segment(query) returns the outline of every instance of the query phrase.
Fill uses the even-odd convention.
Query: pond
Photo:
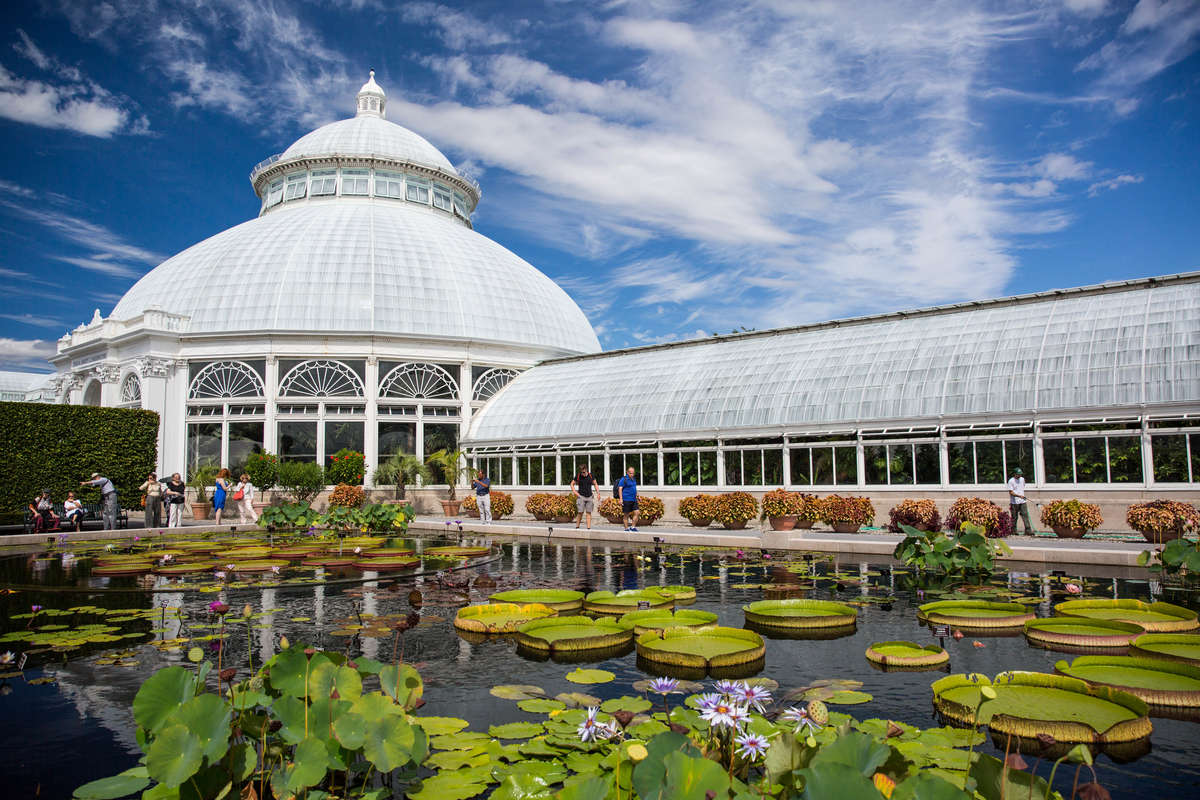
[[[76,786],[134,765],[139,757],[130,705],[139,686],[154,670],[188,662],[188,650],[200,646],[205,656],[241,668],[262,663],[279,649],[280,639],[389,661],[398,642],[392,632],[371,620],[419,612],[422,623],[403,637],[403,657],[418,667],[426,683],[424,714],[461,717],[480,731],[494,724],[536,718],[488,691],[499,683],[539,685],[549,695],[583,690],[602,699],[633,693],[629,685],[654,671],[630,649],[584,665],[614,672],[614,682],[581,687],[565,679],[577,665],[518,648],[512,637],[489,637],[457,632],[451,622],[464,601],[485,602],[488,595],[508,589],[544,586],[592,591],[679,585],[696,588],[696,600],[685,608],[716,613],[721,626],[744,627],[743,605],[765,599],[764,584],[816,580],[800,596],[854,605],[858,611],[857,626],[825,639],[821,633],[766,634],[766,652],[760,674],[780,683],[780,692],[830,678],[861,682],[869,702],[835,707],[858,718],[879,717],[925,727],[941,725],[933,710],[930,683],[950,671],[992,674],[1012,669],[1052,672],[1062,653],[1032,647],[1022,635],[978,635],[938,638],[917,620],[917,605],[955,595],[956,581],[918,585],[913,575],[892,565],[870,565],[799,553],[745,554],[705,548],[670,548],[660,556],[649,549],[467,535],[460,537],[391,539],[386,547],[423,554],[434,546],[491,546],[487,557],[426,560],[421,573],[301,565],[304,554],[285,554],[280,571],[232,572],[215,581],[212,573],[96,575],[98,560],[119,558],[127,542],[110,551],[103,542],[0,556],[0,585],[21,588],[0,594],[0,652],[29,653],[22,675],[2,666],[0,760],[11,797],[69,797]],[[1120,764],[1105,755],[1096,759],[1100,780],[1115,795],[1197,796],[1200,791],[1200,722],[1154,716],[1149,751]],[[1066,576],[1009,571],[976,588],[971,597],[1023,602],[1040,616],[1052,616],[1054,602],[1088,597],[1162,599],[1196,609],[1195,594],[1161,589],[1137,570],[1106,576],[1084,569],[1068,576],[1083,592],[1068,596]],[[882,672],[863,656],[871,643],[895,640],[944,645],[952,660],[942,672]],[[236,563],[255,557],[225,552],[262,543],[223,540],[215,560]],[[208,610],[216,599],[233,607],[225,626]],[[247,625],[239,613],[245,603],[254,612]],[[167,561],[187,563],[186,553]]]

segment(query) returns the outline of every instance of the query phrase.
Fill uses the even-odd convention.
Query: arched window
[[[476,401],[485,401],[489,399],[520,374],[517,370],[505,368],[493,368],[481,374],[474,384],[472,398]]]
[[[358,375],[346,365],[337,361],[315,359],[302,362],[290,370],[280,382],[280,396],[319,397],[362,397],[365,393],[362,381]]]
[[[223,361],[208,364],[196,374],[191,383],[188,396],[190,400],[242,397],[264,397],[264,388],[260,377],[249,365],[239,361]]]
[[[457,398],[457,384],[449,372],[437,365],[425,363],[407,363],[394,368],[385,376],[380,385],[380,396],[387,398],[403,398],[453,400]]]
[[[135,374],[129,373],[122,382],[120,390],[120,405],[130,407],[140,407],[142,402],[142,394],[140,381]]]
[[[93,380],[89,382],[84,390],[82,398],[82,404],[88,406],[101,406],[101,383],[97,380]]]

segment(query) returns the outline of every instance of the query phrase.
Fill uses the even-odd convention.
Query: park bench
[[[103,506],[99,503],[86,503],[82,505],[83,515],[80,525],[81,529],[96,527],[103,528]],[[60,526],[57,530],[66,532],[74,529],[72,525],[68,525],[64,517],[65,512],[63,503],[54,503],[54,512],[59,518]],[[27,507],[24,512],[23,525],[24,533],[29,534],[34,532],[34,515]],[[116,522],[117,528],[123,529],[128,528],[128,510],[121,507],[118,511]]]

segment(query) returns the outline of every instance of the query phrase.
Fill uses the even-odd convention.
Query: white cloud
[[[51,60],[33,41],[23,29],[16,29],[21,41],[13,45],[15,50],[28,59],[33,62],[35,66],[42,70],[46,70],[50,68],[52,64]]]
[[[28,313],[21,314],[5,313],[0,313],[0,319],[36,327],[55,328],[67,330],[69,326],[62,321]]]
[[[1140,175],[1121,174],[1116,177],[1091,184],[1088,188],[1088,195],[1093,197],[1106,190],[1114,190],[1124,185],[1137,184],[1143,182],[1144,178]]]
[[[1126,19],[1117,35],[1079,63],[1077,70],[1097,73],[1096,90],[1123,102],[1115,109],[1121,114],[1132,113],[1138,102],[1132,95],[1144,83],[1188,57],[1200,46],[1200,4],[1192,0],[1140,0]]]
[[[46,369],[46,359],[55,354],[58,346],[53,342],[39,339],[23,340],[4,337],[0,337],[0,368],[20,370],[34,368]]]
[[[1091,173],[1094,166],[1091,162],[1081,161],[1068,154],[1060,153],[1050,153],[1043,157],[1034,167],[1034,173],[1056,181],[1073,180],[1081,180],[1087,178]]]
[[[505,32],[487,23],[468,13],[456,10],[435,3],[419,2],[405,5],[401,10],[400,17],[407,22],[429,24],[438,29],[441,38],[446,46],[454,50],[463,50],[472,45],[489,46],[499,45],[511,41],[511,37]]]
[[[1063,0],[1063,5],[1070,11],[1088,17],[1093,17],[1102,14],[1108,10],[1109,0]]]
[[[18,122],[46,128],[70,130],[77,133],[103,138],[122,132],[139,132],[145,128],[144,120],[134,117],[118,100],[95,84],[56,84],[17,76],[0,65],[0,117]]]

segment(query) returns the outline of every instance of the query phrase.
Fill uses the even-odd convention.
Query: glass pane
[[[188,474],[193,473],[198,467],[210,465],[218,467],[221,457],[221,447],[222,425],[218,423],[187,424],[187,454]]]
[[[555,456],[544,456],[542,459],[542,485],[552,486],[557,485],[555,460]]]
[[[1003,443],[998,441],[975,442],[977,479],[979,484],[1003,484],[1008,480],[1004,473],[1003,456]]]
[[[738,451],[730,451],[725,453],[724,457],[725,463],[725,484],[729,486],[735,486],[742,485],[742,452]]]
[[[658,462],[656,453],[646,453],[642,455],[641,461],[642,469],[639,478],[639,483],[647,486],[654,486],[659,485]]]
[[[681,485],[690,486],[695,486],[700,484],[699,474],[699,459],[701,454],[691,452],[680,454]]]
[[[966,442],[950,441],[948,445],[948,457],[949,483],[954,484],[975,484],[974,467],[974,443]]]
[[[513,475],[512,458],[506,456],[499,459],[500,463],[499,468],[500,483],[504,485],[513,485]]]
[[[743,479],[747,485],[752,485],[757,486],[764,485],[763,464],[763,459],[764,451],[758,450],[751,450],[742,452]]]
[[[424,453],[426,457],[439,450],[453,450],[457,448],[459,426],[455,424],[438,424],[424,423]]]
[[[279,455],[281,460],[310,461],[317,462],[317,421],[307,421],[305,422],[278,422]]]
[[[1070,439],[1052,439],[1043,441],[1043,458],[1046,475],[1044,480],[1048,483],[1073,483],[1073,458]]]
[[[1012,469],[1019,468],[1023,471],[1023,475],[1027,481],[1033,482],[1035,478],[1033,455],[1033,445],[1032,440],[1011,440],[1004,443],[1006,462],[1007,475],[1012,475]]]
[[[1075,457],[1076,477],[1077,483],[1104,483],[1108,481],[1104,441],[1103,437],[1075,438]]]
[[[915,462],[916,470],[915,474],[916,484],[931,484],[935,485],[941,483],[938,445],[933,443],[915,444]]]
[[[663,459],[665,475],[663,481],[664,485],[675,486],[681,485],[681,471],[680,466],[681,458],[681,454],[677,453],[665,453]],[[694,460],[694,454],[689,453],[688,458]]]
[[[608,472],[608,484],[615,484],[624,474],[623,455],[615,453],[609,455],[608,460],[609,467]]]
[[[518,475],[517,484],[521,486],[529,486],[530,460],[528,457],[519,457],[515,460],[517,461]]]
[[[888,476],[887,448],[883,445],[864,445],[864,462],[866,474],[866,483],[870,485],[886,485]]]
[[[253,453],[259,453],[263,452],[264,422],[229,422],[229,466],[234,476],[240,476],[244,470],[248,456]]]
[[[1187,482],[1188,478],[1187,447],[1187,437],[1182,434],[1151,436],[1152,457],[1154,468],[1154,478],[1156,482]]]
[[[699,454],[700,485],[713,486],[718,485],[717,460],[715,451],[701,451]]]
[[[1190,434],[1189,438],[1191,461],[1191,482],[1200,482],[1200,434]]]
[[[416,454],[416,426],[415,422],[378,422],[378,451],[380,459],[384,459],[389,456],[398,453]]]
[[[822,447],[812,448],[813,478],[813,483],[817,485],[833,485],[833,449]]]
[[[1129,437],[1108,437],[1109,467],[1110,482],[1115,483],[1141,483],[1143,479],[1142,457],[1140,443],[1140,437],[1131,436]]]
[[[857,485],[859,481],[858,477],[857,456],[857,451],[855,447],[835,447],[836,481],[837,485]]]
[[[789,451],[791,484],[799,486],[807,486],[812,484],[812,477],[810,473],[810,448],[791,448]]]
[[[890,458],[889,462],[890,482],[894,485],[913,484],[914,473],[913,468],[913,449],[911,445],[890,445],[888,449]]]
[[[325,463],[327,467],[331,462],[331,456],[344,448],[363,453],[364,447],[364,423],[360,421],[337,421],[325,423]]]
[[[782,461],[782,450],[776,449],[770,449],[763,452],[764,463],[763,480],[763,485],[770,486],[783,486]]]

